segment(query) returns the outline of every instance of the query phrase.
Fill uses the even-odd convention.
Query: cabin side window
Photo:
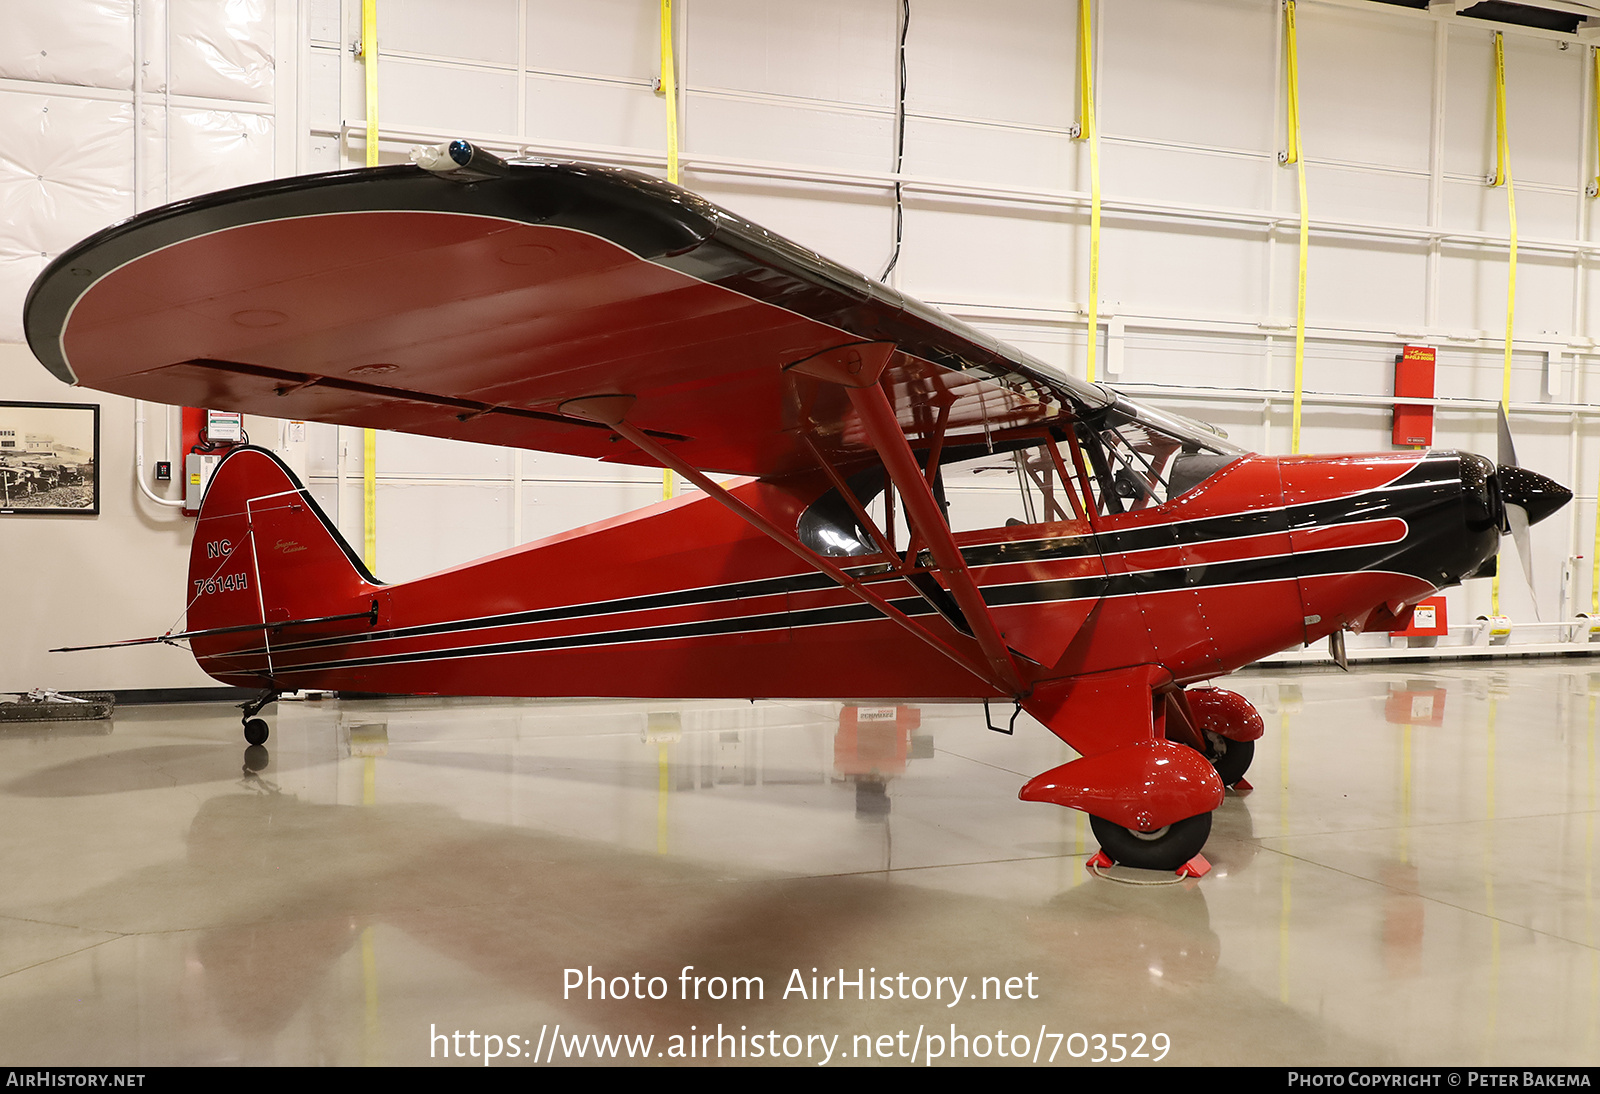
[[[955,446],[942,451],[931,490],[952,532],[962,533],[1016,525],[1033,525],[1081,520],[1085,512],[1069,445],[1045,435],[986,444]],[[878,541],[840,491],[833,488],[822,495],[801,515],[796,532],[804,546],[829,558],[878,554]],[[859,506],[897,553],[909,547],[903,503],[879,466],[852,475],[845,481]],[[917,453],[925,468],[929,453]]]
[[[940,450],[931,490],[952,532],[973,532],[1018,525],[1041,525],[1085,520],[1087,513],[1127,513],[1158,506],[1184,495],[1247,453],[1210,426],[1119,399],[1109,407],[1072,423],[1070,435],[1058,429],[976,443],[962,442]],[[796,532],[803,544],[820,555],[834,557],[880,554],[880,535],[899,554],[909,547],[903,503],[880,466],[856,472],[845,481],[855,505],[836,488],[824,493],[802,513]],[[916,452],[925,470],[930,451]]]
[[[951,461],[941,461],[939,480],[947,520],[953,532],[975,531],[1008,526],[1065,522],[1082,519],[1082,503],[1073,484],[1070,447],[1050,439],[1035,437],[1006,446],[997,444],[992,452],[986,447],[951,454]]]
[[[841,557],[876,553],[879,549],[873,537],[857,517],[852,506],[837,489],[831,489],[816,500],[802,513],[797,525],[796,534],[804,546],[824,557]],[[884,489],[886,475],[882,467],[873,467],[846,478],[846,485],[879,528],[883,529]]]

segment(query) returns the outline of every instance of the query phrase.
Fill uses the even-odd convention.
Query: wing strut
[[[855,376],[844,382],[851,401],[903,502],[908,522],[928,547],[979,644],[993,676],[1004,682],[1007,693],[1018,697],[1024,692],[1014,660],[951,534],[926,478],[917,462],[886,393],[874,377],[870,384],[856,387]]]
[[[578,398],[562,404],[562,412],[584,416],[603,423],[663,466],[677,472],[745,521],[812,567],[827,575],[843,588],[1002,693],[1015,696],[1021,694],[1013,673],[1010,679],[994,672],[983,662],[963,652],[919,624],[841,568],[805,547],[794,535],[785,532],[687,462],[682,461],[641,430],[623,420],[634,400],[630,395]]]
[[[949,409],[948,403],[942,407],[926,472],[919,466],[894,409],[879,380],[898,349],[893,342],[871,342],[838,346],[789,365],[790,370],[845,388],[854,409],[902,499],[910,530],[926,544],[989,665],[988,678],[1002,681],[1004,691],[1017,698],[1025,693],[1015,662],[953,538],[930,485],[937,471]]]

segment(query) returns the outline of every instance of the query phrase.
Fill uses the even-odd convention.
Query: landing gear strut
[[[256,716],[267,705],[277,700],[282,692],[274,689],[268,689],[259,696],[240,705],[243,712],[242,720],[245,739],[251,745],[262,745],[269,738],[269,726],[265,720]]]

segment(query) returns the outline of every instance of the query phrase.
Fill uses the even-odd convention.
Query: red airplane
[[[35,282],[25,321],[32,351],[61,380],[133,398],[438,436],[671,468],[701,490],[400,585],[371,575],[302,485],[269,451],[238,448],[215,471],[192,540],[186,630],[143,641],[187,639],[201,667],[221,683],[266,689],[244,709],[247,739],[266,740],[260,709],[287,689],[452,695],[1000,700],[1036,717],[1082,756],[1028,781],[1019,796],[1087,811],[1103,850],[1119,864],[1174,870],[1199,853],[1227,786],[1242,778],[1263,723],[1241,696],[1199,684],[1293,645],[1404,625],[1418,599],[1490,568],[1513,513],[1536,522],[1571,496],[1547,478],[1471,454],[1439,451],[1328,457],[1251,455],[1208,428],[1079,380],[673,186],[633,172],[570,162],[502,162],[457,141],[426,162],[269,182],[173,204],[112,226],[64,253]],[[723,487],[707,473],[748,475]],[[953,489],[994,480],[1003,490]]]

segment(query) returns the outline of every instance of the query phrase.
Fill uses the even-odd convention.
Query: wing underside
[[[767,476],[816,467],[814,448],[845,465],[873,452],[845,392],[806,364],[879,346],[888,357],[881,384],[908,439],[930,438],[942,418],[949,436],[1035,428],[1104,404],[1109,397],[927,307],[749,224],[681,189],[629,172],[569,163],[514,164],[508,176],[464,186],[407,166],[289,179],[228,191],[146,213],[91,237],[53,263],[34,286],[25,311],[29,345],[49,370],[70,383],[154,401],[400,431],[630,462],[647,460],[602,423],[561,408],[600,396],[630,396],[629,421],[686,463],[705,470]]]

